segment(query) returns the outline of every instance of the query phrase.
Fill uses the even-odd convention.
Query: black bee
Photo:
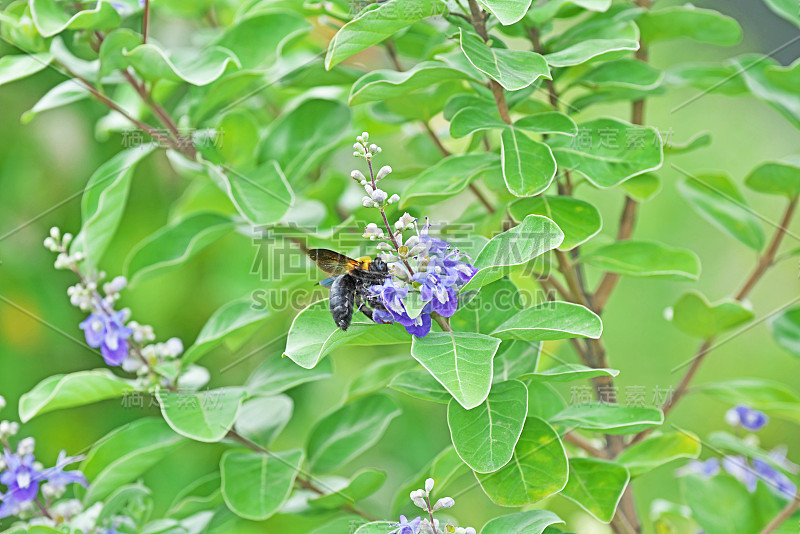
[[[330,295],[329,300],[331,313],[336,325],[345,332],[351,323],[354,309],[365,314],[369,319],[373,320],[373,309],[386,310],[378,297],[369,291],[369,287],[373,285],[381,285],[389,274],[388,265],[379,258],[373,259],[369,257],[354,259],[327,249],[311,249],[307,254],[317,265],[320,269],[333,277],[319,282],[322,286],[330,287]]]

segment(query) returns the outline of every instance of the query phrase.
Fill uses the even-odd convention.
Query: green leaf
[[[490,47],[477,35],[470,33],[466,33],[460,28],[460,38],[461,48],[467,58],[472,65],[510,91],[517,91],[528,87],[540,77],[551,78],[547,63],[544,57],[532,51],[516,50]]]
[[[744,484],[726,473],[710,478],[691,475],[682,478],[681,482],[683,495],[692,512],[692,517],[708,534],[758,534],[763,526],[758,517],[755,500]],[[726,513],[719,513],[722,509]]]
[[[553,137],[548,140],[559,166],[571,169],[583,175],[591,182],[601,188],[613,187],[632,177],[660,168],[663,162],[662,142],[658,133],[654,128],[634,125],[617,119],[601,118],[578,124],[578,135],[573,138]]]
[[[221,494],[221,477],[219,471],[215,471],[199,478],[182,488],[177,494],[168,508],[167,516],[179,519],[183,519],[217,506],[224,506],[224,501]]]
[[[228,27],[225,33],[215,44],[233,52],[241,62],[241,66],[246,69],[253,69],[266,67],[274,64],[283,51],[284,45],[291,39],[308,32],[311,28],[310,24],[297,14],[286,11],[271,11],[267,13],[259,13],[237,21]]]
[[[579,65],[593,59],[598,60],[617,55],[619,52],[635,51],[639,49],[639,44],[637,40],[621,38],[622,39],[591,39],[574,44],[556,52],[543,55],[549,67],[565,67]]]
[[[82,29],[105,30],[117,27],[121,22],[121,17],[110,2],[97,2],[93,9],[82,10],[69,17],[65,12],[62,5],[54,0],[30,0],[29,5],[34,23],[43,37],[50,37],[68,29]]]
[[[661,189],[661,180],[658,175],[650,173],[641,174],[622,182],[621,186],[629,196],[640,202],[649,200],[655,196]]]
[[[22,395],[19,402],[19,415],[21,423],[26,423],[34,417],[51,411],[85,405],[104,400],[121,397],[136,390],[134,382],[116,376],[107,369],[86,370],[64,375],[53,375],[43,380],[30,391]]]
[[[697,133],[684,143],[669,142],[664,144],[664,150],[665,154],[673,155],[689,153],[700,148],[706,147],[711,145],[712,138],[710,133],[706,131]]]
[[[569,479],[561,494],[576,503],[594,517],[604,523],[609,523],[613,518],[620,500],[630,479],[630,475],[627,469],[615,463],[602,460],[587,458],[570,458],[569,463]]]
[[[556,111],[547,111],[526,116],[518,120],[514,124],[514,128],[537,134],[560,134],[570,136],[575,136],[578,131],[576,123],[566,114]]]
[[[365,9],[355,18],[343,26],[334,37],[329,46],[324,64],[328,70],[347,58],[372,46],[381,42],[401,30],[424,18],[444,13],[441,0],[391,0],[373,9]]]
[[[91,483],[83,499],[84,507],[104,499],[121,486],[135,481],[166,456],[188,441],[177,434],[160,418],[141,418],[114,430],[95,443],[79,467]]]
[[[800,28],[800,13],[798,13],[797,4],[792,0],[764,0],[765,4],[774,12],[781,17],[793,23]]]
[[[241,68],[241,64],[237,57],[229,50],[216,46],[204,48],[199,56],[188,58],[183,57],[172,59],[168,57],[165,51],[152,44],[142,44],[130,50],[124,50],[122,54],[133,68],[147,81],[155,82],[162,80],[178,83],[184,82],[197,86],[207,85],[217,80],[230,68]]]
[[[797,128],[800,128],[800,95],[797,91],[800,78],[800,61],[796,61],[791,66],[781,67],[771,57],[751,54],[730,60],[742,75],[748,88],[753,95],[771,105]]]
[[[529,401],[529,417],[532,415],[548,420],[565,409],[567,404],[562,396],[552,385],[545,382],[537,382],[533,381],[528,383]]]
[[[619,374],[619,370],[602,368],[592,368],[579,364],[564,364],[543,371],[532,373],[527,373],[519,377],[522,380],[544,381],[549,383],[556,382],[566,382],[581,379],[589,379],[602,376],[615,377]]]
[[[795,307],[781,312],[769,320],[768,324],[777,343],[788,352],[796,357],[800,357],[800,307]]]
[[[389,387],[396,390],[418,399],[444,404],[448,404],[452,399],[450,393],[429,373],[425,370],[421,369],[414,369],[405,371],[399,374],[390,382]]]
[[[222,478],[222,495],[229,509],[242,518],[254,521],[262,521],[274,515],[289,497],[304,456],[302,450],[295,450],[277,453],[265,453],[234,450],[224,452],[220,462],[220,470]]]
[[[601,431],[610,434],[634,434],[646,429],[661,425],[663,421],[663,414],[661,410],[655,408],[598,403],[593,404],[575,405],[568,407],[550,419],[551,423],[558,424],[571,428],[578,428]]]
[[[640,30],[642,41],[648,44],[682,38],[687,38],[697,42],[725,46],[732,46],[738,44],[742,37],[742,30],[737,21],[716,11],[700,8],[690,5],[683,5],[645,12],[637,19],[636,23]]]
[[[504,122],[491,110],[476,106],[461,108],[450,120],[450,136],[456,139],[464,137],[478,131],[490,129],[498,129],[506,127],[506,123]]]
[[[374,445],[381,437],[393,419],[401,414],[401,409],[393,399],[383,394],[376,394],[349,403],[329,414],[316,423],[310,434],[306,448],[308,452],[310,469],[316,473],[325,473],[335,470],[355,458]]]
[[[705,94],[722,94],[733,96],[746,94],[748,90],[746,82],[739,74],[739,67],[731,63],[724,64],[682,64],[669,69],[665,78],[665,85],[680,87],[691,87],[701,90]]]
[[[542,346],[542,342],[528,342],[516,340],[510,340],[502,342],[494,360],[494,370],[493,383],[503,382],[529,374],[534,373],[538,364]]]
[[[279,221],[295,203],[295,195],[284,174],[277,162],[271,161],[245,173],[241,173],[230,168],[224,168],[209,164],[205,165],[209,175],[219,188],[225,192],[231,200],[238,213],[254,226],[265,225]]]
[[[377,522],[372,522],[362,525],[355,530],[354,534],[390,534],[397,529],[397,522],[381,521],[375,521]]]
[[[406,209],[410,206],[419,205],[429,205],[446,200],[465,190],[472,180],[479,174],[497,163],[497,155],[490,153],[472,153],[468,154],[449,156],[421,172],[417,178],[407,186],[401,198],[400,209]]]
[[[503,130],[501,138],[502,164],[503,177],[509,192],[513,195],[519,197],[529,197],[541,194],[551,185],[556,173],[556,161],[552,150],[548,145],[532,139],[514,127],[508,127]]]
[[[694,435],[687,432],[676,432],[667,434],[651,436],[640,442],[633,444],[622,452],[614,461],[624,466],[629,470],[632,477],[640,476],[660,466],[680,458],[698,458],[702,448],[700,440]]]
[[[488,397],[492,376],[492,361],[500,343],[500,339],[476,333],[458,332],[431,332],[423,338],[413,337],[411,354],[465,409],[469,410],[481,404]]]
[[[310,369],[317,365],[323,357],[338,347],[349,344],[360,345],[373,345],[406,343],[410,341],[409,336],[400,325],[383,325],[355,317],[347,331],[338,329],[331,316],[328,299],[324,299],[311,304],[300,312],[294,319],[290,328],[284,354],[303,368]]]
[[[507,277],[483,287],[475,293],[467,293],[459,304],[458,312],[449,320],[454,330],[476,332],[484,334],[490,334],[501,324],[524,308],[524,300],[519,288]]]
[[[243,388],[230,387],[211,390],[205,390],[198,392],[188,392],[184,391],[172,392],[168,390],[161,389],[155,392],[161,406],[161,412],[170,427],[179,434],[194,440],[204,442],[217,442],[225,438],[235,422],[245,396]]]
[[[494,15],[503,25],[511,25],[521,20],[525,15],[532,4],[532,0],[478,0],[481,5],[488,11]]]
[[[42,53],[38,54],[6,55],[0,58],[0,85],[15,81],[26,77],[36,73],[46,68],[53,59],[52,55],[48,53]]]
[[[153,233],[138,244],[131,252],[126,262],[125,272],[132,282],[169,270],[181,264],[232,231],[234,226],[230,218],[217,213],[207,212],[199,212],[187,216]]]
[[[406,71],[400,72],[393,70],[377,70],[367,73],[354,83],[350,93],[349,102],[350,106],[371,102],[377,102],[402,96],[421,89],[425,89],[443,82],[457,80],[467,80],[471,78],[465,71],[450,66],[443,62],[437,61],[425,61]]]
[[[490,474],[474,474],[483,490],[492,501],[502,506],[522,506],[535,503],[562,490],[566,485],[568,477],[568,462],[565,450],[557,433],[547,422],[536,417],[528,417],[519,440],[514,450],[512,460],[500,470]]]
[[[447,418],[453,444],[459,456],[470,468],[479,473],[490,473],[498,470],[510,461],[516,444],[522,432],[528,409],[528,398],[527,389],[522,382],[515,380],[494,384],[485,401],[477,407],[467,411],[452,399],[448,406]]]
[[[764,232],[758,217],[754,213],[752,209],[748,207],[744,198],[733,181],[726,174],[719,173],[704,173],[694,176],[678,183],[678,190],[691,206],[698,214],[710,223],[754,250],[761,250],[765,242]]]
[[[763,410],[771,415],[800,423],[800,397],[789,387],[776,381],[756,378],[735,379],[697,386],[696,391],[711,395],[731,404],[745,404],[755,409]]]
[[[664,72],[644,62],[637,59],[626,58],[602,63],[582,75],[577,82],[592,88],[615,88],[648,91],[656,89],[664,78]]]
[[[91,263],[97,266],[114,236],[121,221],[126,204],[132,176],[136,165],[143,158],[153,151],[153,146],[142,145],[138,147],[124,150],[99,167],[91,176],[84,190],[81,203],[82,221],[81,230],[72,245],[72,250],[82,250]]]
[[[29,123],[35,116],[42,112],[58,108],[83,99],[88,97],[90,93],[86,87],[75,80],[70,79],[59,84],[49,91],[29,110],[24,113],[21,118],[21,122],[25,124]],[[6,56],[0,59],[0,63],[6,58],[11,56]],[[3,68],[0,64],[0,71]]]
[[[520,224],[492,238],[482,249],[475,259],[474,266],[479,270],[468,283],[462,288],[462,292],[476,289],[502,278],[509,269],[507,268],[524,264],[547,251],[559,246],[563,240],[563,233],[553,221],[545,217],[537,215],[527,215]]]
[[[545,510],[531,510],[529,511],[509,514],[496,517],[487,522],[481,530],[479,534],[541,534],[546,531],[547,527],[556,524],[565,522],[552,512]]]
[[[667,315],[677,328],[687,334],[703,339],[710,339],[724,332],[745,324],[754,318],[754,312],[739,302],[731,299],[725,300],[712,304],[700,293],[692,291],[682,295],[676,303],[668,310]]]
[[[603,327],[601,319],[589,309],[577,304],[565,302],[546,302],[536,306],[524,309],[495,329],[492,335],[501,339],[514,339],[526,341],[543,341],[584,337],[596,339],[601,336]]]
[[[235,421],[234,428],[241,435],[266,449],[288,423],[292,415],[294,404],[292,399],[286,395],[276,395],[269,397],[256,397],[248,399],[243,403]]]
[[[508,207],[509,212],[515,220],[520,221],[527,215],[532,214],[545,216],[555,222],[564,234],[564,240],[558,248],[562,250],[570,250],[584,243],[599,232],[603,226],[600,214],[596,207],[588,202],[571,197],[563,196],[542,196],[517,200]]]
[[[349,384],[347,397],[348,401],[374,393],[387,387],[394,377],[411,366],[414,362],[404,354],[391,358],[386,358],[378,360],[369,365]],[[307,373],[310,371],[303,371]]]
[[[271,311],[267,309],[261,310],[255,309],[250,295],[227,303],[215,311],[203,326],[195,341],[186,351],[181,360],[184,367],[195,362],[209,351],[227,338],[234,336],[243,329],[258,322],[266,320],[271,315]]]
[[[785,195],[790,199],[800,195],[800,159],[795,158],[782,162],[770,162],[764,163],[752,171],[745,180],[745,185],[755,191],[767,194]]]
[[[271,356],[255,369],[246,382],[245,389],[252,395],[275,395],[302,384],[327,378],[333,375],[333,365],[331,360],[324,360],[312,369],[304,369],[288,359],[278,356]]]
[[[340,101],[317,98],[312,98],[303,101],[272,122],[261,142],[259,157],[261,161],[275,160],[286,175],[295,180],[311,172],[333,148],[340,146],[340,142],[347,133],[350,122],[350,108]]]
[[[581,261],[606,271],[636,277],[652,277],[671,280],[697,280],[701,270],[699,259],[695,253],[687,249],[675,248],[656,242],[646,241],[620,241],[599,248],[582,257]]]
[[[569,8],[575,6],[592,11],[604,12],[608,10],[612,4],[611,0],[549,0],[547,3],[536,5],[536,9],[527,13],[526,20],[527,21],[538,27],[549,20],[556,17],[563,16],[568,17],[575,14],[575,10]]]
[[[349,481],[348,480],[345,486],[318,497],[309,500],[309,504],[312,508],[327,509],[334,509],[350,505],[371,495],[377,491],[384,483],[387,477],[385,472],[375,469],[368,469],[359,470]]]

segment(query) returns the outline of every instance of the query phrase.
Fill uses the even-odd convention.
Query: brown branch
[[[501,119],[508,124],[512,123],[510,116],[509,109],[506,101],[503,87],[493,79],[490,80],[488,85],[493,95]],[[476,31],[485,42],[490,41],[486,27],[486,16],[478,5],[477,0],[469,0],[469,6],[471,14],[471,22]]]
[[[735,295],[734,300],[741,301],[745,299],[763,277],[773,263],[797,207],[798,197],[793,197],[787,206],[781,221],[766,251],[760,258],[752,273],[748,276],[739,292]],[[682,378],[671,397],[663,409],[665,418],[686,393],[690,384],[696,375],[707,354],[714,348],[714,338],[709,338],[703,342],[695,355],[689,368]],[[647,436],[651,429],[643,431],[636,435],[631,444],[639,442]]]
[[[150,19],[150,0],[145,0],[144,5],[144,9],[142,27],[142,42],[146,44],[148,35]]]
[[[775,531],[786,521],[791,518],[798,509],[800,509],[800,494],[796,494],[792,500],[760,531],[760,534],[769,534]]]
[[[593,296],[594,311],[599,314],[603,311],[607,302],[621,277],[617,274],[608,272],[604,274]],[[630,197],[626,196],[625,203],[619,226],[617,241],[629,240],[632,235],[635,222],[638,205],[637,201]]]
[[[605,451],[594,446],[585,438],[573,432],[568,432],[563,437],[564,440],[580,448],[588,453],[592,456],[598,458],[605,459],[609,458]]]

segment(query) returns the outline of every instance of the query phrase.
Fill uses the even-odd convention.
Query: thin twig
[[[796,494],[792,500],[760,531],[760,534],[769,534],[775,531],[786,521],[791,518],[798,509],[800,509],[800,494]]]

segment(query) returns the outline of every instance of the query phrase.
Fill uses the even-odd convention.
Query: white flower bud
[[[416,219],[406,212],[400,218],[395,224],[395,228],[398,230],[403,230],[413,225]]]
[[[430,493],[432,490],[434,486],[434,479],[430,478],[427,478],[425,482],[425,489],[426,493]]]
[[[377,227],[376,223],[369,223],[366,227],[364,232],[363,237],[373,240],[376,238],[383,238],[384,236],[383,230]]]
[[[3,456],[0,455],[0,473],[4,471],[6,469],[7,465]]]
[[[376,181],[378,181],[384,178],[389,175],[392,171],[392,167],[388,166],[389,165],[381,167],[376,176]]]
[[[379,147],[375,144],[374,143],[369,146],[369,152],[375,154],[373,153],[378,153],[378,149]]]
[[[413,503],[424,510],[428,511],[427,503],[425,499],[425,491],[421,490],[415,490],[410,493],[410,497]]]
[[[4,397],[0,396],[0,410],[2,410],[6,405],[6,401]]]
[[[19,430],[19,424],[16,422],[12,422],[10,423],[9,434],[11,436],[13,436],[17,434]]]
[[[398,194],[394,194],[388,199],[388,203],[391,204],[395,203],[400,201],[400,197]]]
[[[49,233],[51,237],[55,240],[61,239],[60,238],[60,230],[59,228],[55,226],[51,228]]]
[[[104,284],[103,287],[104,292],[108,295],[112,295],[116,294],[120,292],[126,287],[127,283],[127,279],[123,276],[118,276],[109,282]]]
[[[375,247],[379,250],[389,251],[393,250],[392,245],[386,242],[381,242]]]
[[[354,150],[358,152],[358,151],[363,150],[363,146],[359,143],[355,143],[353,146]]]
[[[370,183],[364,185],[364,188],[367,194],[367,195],[371,196],[374,190]]]
[[[365,176],[364,175],[361,171],[357,170],[353,170],[351,173],[351,178],[360,182],[366,180]]]
[[[454,499],[450,497],[445,497],[440,499],[434,504],[433,509],[434,512],[447,508],[451,508],[455,503]]]
[[[70,233],[65,233],[63,237],[62,242],[67,247],[72,240],[74,236]]]
[[[124,359],[121,365],[122,369],[126,372],[133,373],[139,371],[145,364],[140,360],[138,358],[130,356]]]
[[[55,251],[57,249],[57,245],[55,241],[52,237],[46,237],[43,243],[44,247],[51,251]]]
[[[361,137],[361,138],[363,142],[367,142],[369,139],[369,133],[367,132],[362,132]]]
[[[176,337],[168,339],[165,345],[166,349],[167,355],[171,357],[176,357],[183,353],[184,347],[182,341]]]
[[[375,189],[371,194],[372,200],[379,204],[383,204],[388,198],[388,194],[384,191],[380,189]]]
[[[33,453],[35,448],[35,441],[33,437],[28,437],[21,440],[18,444],[17,449],[17,453],[21,456]]]
[[[369,196],[364,196],[362,199],[362,205],[365,207],[369,208],[373,207],[374,202],[372,200]]]

